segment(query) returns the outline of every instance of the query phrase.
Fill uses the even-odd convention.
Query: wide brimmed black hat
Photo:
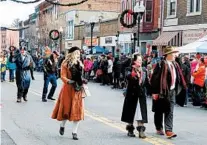
[[[58,57],[60,55],[59,52],[55,51],[53,51],[53,54],[56,54]]]
[[[20,47],[20,50],[25,50],[26,52],[26,47],[22,46],[24,47]]]
[[[71,47],[68,52],[68,53],[72,53],[77,50],[81,51],[79,50],[81,50],[79,47],[75,46],[73,47]]]

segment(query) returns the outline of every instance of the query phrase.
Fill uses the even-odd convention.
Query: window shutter
[[[167,0],[167,16],[170,16],[170,1],[172,0]]]
[[[190,12],[190,6],[191,0],[187,0],[187,14],[191,13]]]

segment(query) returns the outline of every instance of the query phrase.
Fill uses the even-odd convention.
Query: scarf
[[[167,61],[162,61],[161,64],[162,68],[161,66],[161,78],[160,83],[161,81],[160,86],[160,94],[165,96],[168,95],[169,91],[168,82],[167,83],[168,78],[166,77],[168,77],[167,72],[168,74],[168,65]],[[173,62],[175,68],[177,73],[176,74],[178,78],[178,80],[180,79],[182,87],[186,89],[187,87],[184,77],[182,73],[182,71],[180,67],[177,62]]]

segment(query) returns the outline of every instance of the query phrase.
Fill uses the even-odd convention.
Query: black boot
[[[142,139],[146,138],[146,136],[144,132],[145,132],[146,128],[143,126],[139,126],[138,125],[137,130],[139,133],[139,138],[143,138]]]
[[[65,128],[64,127],[60,127],[59,131],[60,135],[64,135],[64,130]]]
[[[128,132],[127,136],[128,135],[130,137],[135,137],[134,130],[135,129],[133,125],[128,125],[127,124],[126,129]]]
[[[78,140],[77,133],[72,133],[73,140]]]

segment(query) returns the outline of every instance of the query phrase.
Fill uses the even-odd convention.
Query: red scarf
[[[168,80],[167,76],[168,70],[168,65],[166,61],[162,61],[161,64],[162,68],[161,66],[162,71],[161,69],[162,73],[161,72],[160,88],[160,94],[167,95],[169,91],[168,84],[167,80]],[[182,73],[182,71],[180,67],[177,62],[173,62],[173,64],[175,68],[178,73],[177,76],[178,74],[178,79],[179,77],[182,84],[182,86],[186,89],[187,87],[184,77]]]

